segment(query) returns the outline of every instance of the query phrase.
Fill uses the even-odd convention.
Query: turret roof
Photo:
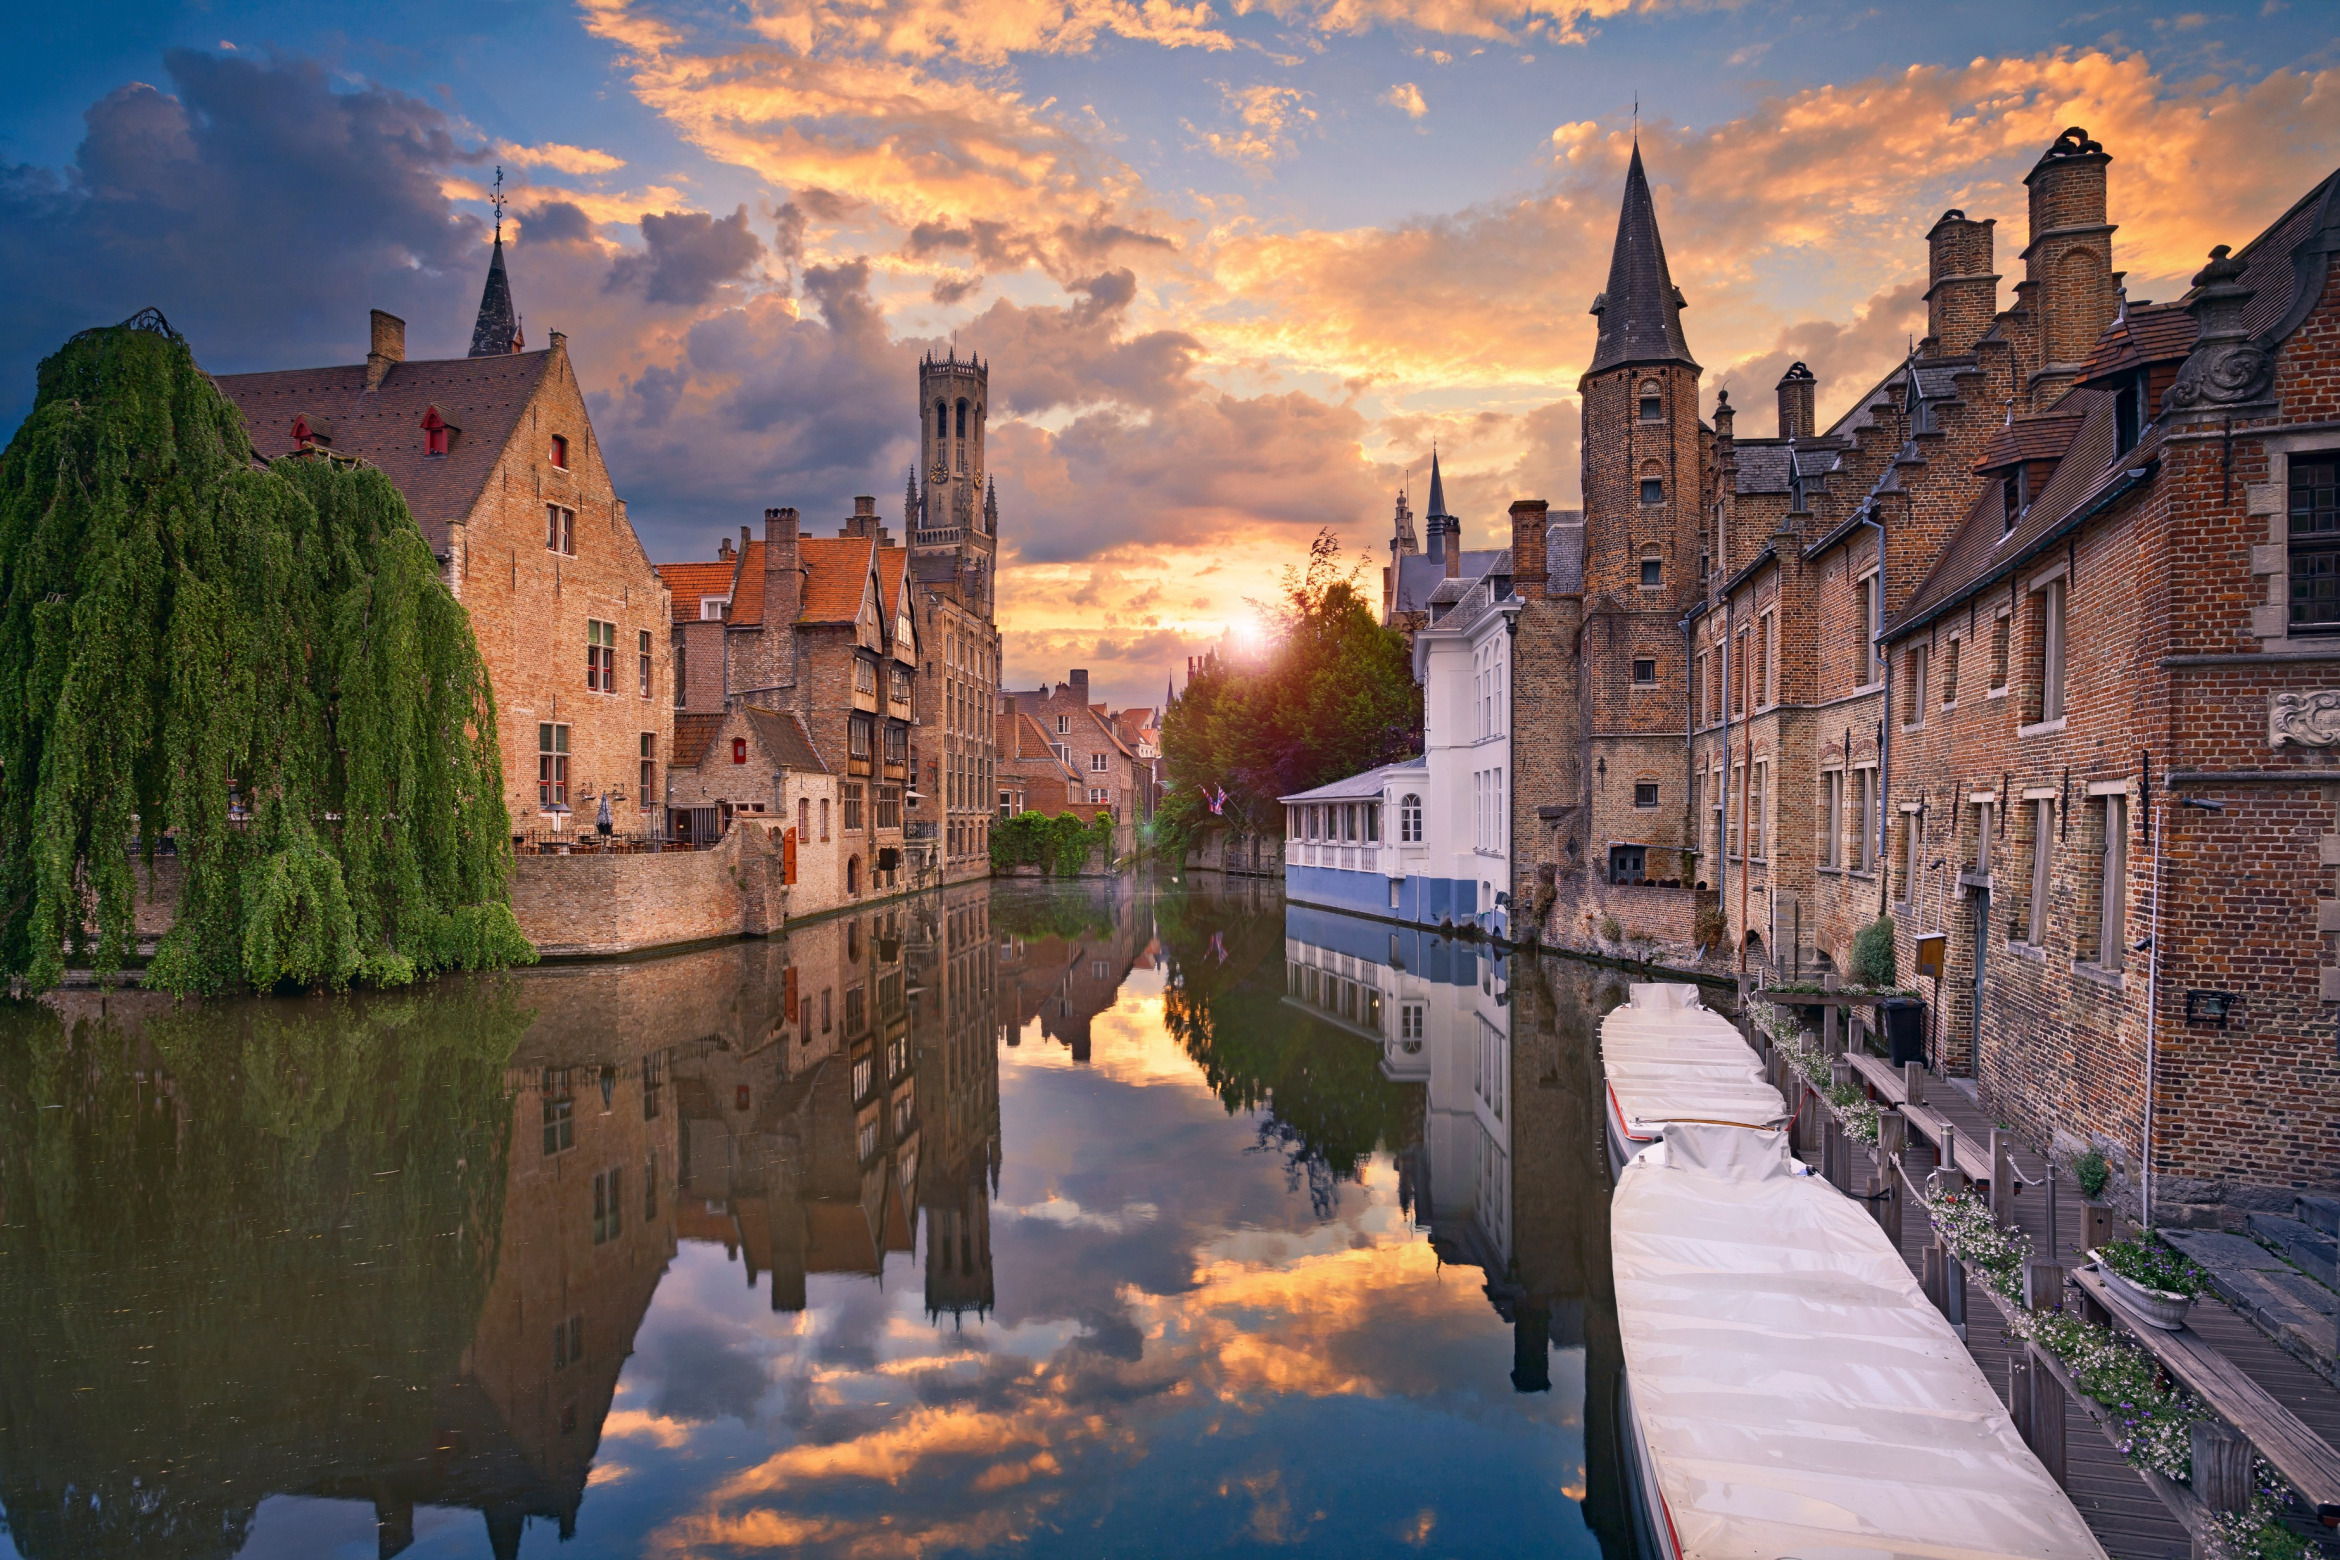
[[[506,355],[520,351],[519,330],[499,231],[496,238],[468,356],[473,358]]]
[[[1650,190],[1636,142],[1629,167],[1607,288],[1595,301],[1592,311],[1600,320],[1595,352],[1587,373],[1633,364],[1675,362],[1695,367],[1678,316],[1686,301],[1670,278]]]

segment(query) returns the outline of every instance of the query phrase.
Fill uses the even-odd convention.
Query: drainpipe
[[[1877,590],[1875,595],[1872,622],[1865,625],[1871,655],[1883,663],[1883,714],[1879,724],[1879,781],[1874,826],[1875,851],[1872,859],[1877,864],[1880,887],[1879,915],[1884,916],[1889,902],[1891,866],[1887,858],[1888,842],[1885,821],[1888,815],[1890,788],[1890,735],[1892,724],[1892,679],[1890,657],[1880,654],[1881,626],[1885,614],[1886,572],[1886,531],[1872,504],[1863,511],[1861,523],[1876,529],[1878,538]]]
[[[1694,625],[1697,617],[1694,613],[1684,617],[1680,625],[1684,640],[1685,714],[1686,782],[1696,774],[1696,687],[1694,679]],[[1697,819],[1691,813],[1686,820],[1690,825],[1688,839],[1694,847],[1698,842]],[[1685,785],[1686,815],[1690,796],[1696,791],[1694,785]],[[1694,869],[1690,868],[1690,858],[1685,856],[1683,864],[1694,880]]]
[[[2163,889],[2162,854],[2166,803],[2157,805],[2153,817],[2153,915],[2148,937],[2148,994],[2141,1170],[2141,1206],[2143,1227],[2149,1234],[2153,1228],[2151,1146],[2153,1139],[2157,1052],[2157,1012],[2159,933],[2162,919]]]
[[[1728,838],[1727,821],[1731,798],[1731,722],[1733,689],[1731,655],[1734,640],[1732,599],[1726,592],[1724,596],[1725,627],[1723,637],[1721,700],[1723,720],[1720,806],[1718,827],[1716,888],[1719,905],[1727,905]],[[1744,912],[1742,908],[1741,938],[1738,948],[1738,966],[1742,977],[1745,973]]]

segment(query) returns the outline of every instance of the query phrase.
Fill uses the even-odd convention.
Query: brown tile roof
[[[880,585],[880,600],[887,616],[890,631],[892,617],[898,612],[907,610],[905,586],[907,553],[903,548],[881,547],[875,555]]]
[[[728,621],[740,625],[758,627],[764,624],[765,582],[764,541],[752,539],[741,545],[736,590]]]
[[[2197,324],[2183,306],[2175,303],[2127,308],[2106,328],[2083,369],[2081,381],[2088,382],[2150,363],[2181,360],[2191,353],[2197,334]]]
[[[671,767],[696,768],[725,717],[720,713],[677,713],[674,718],[673,750],[669,760]]]
[[[746,706],[743,713],[769,756],[784,770],[802,773],[831,773],[819,755],[809,732],[795,713]]]
[[[293,452],[292,422],[303,413],[331,424],[331,453],[357,457],[383,470],[403,495],[434,551],[445,554],[450,526],[467,518],[552,360],[550,351],[393,364],[377,391],[365,391],[365,364],[220,376],[214,382],[240,410],[256,453],[271,460]],[[426,456],[422,420],[432,406],[457,430],[444,457]]]
[[[731,595],[737,564],[718,561],[658,564],[654,567],[670,591],[673,621],[678,624],[701,621],[701,599],[707,597],[725,597]]]
[[[799,542],[799,556],[806,573],[799,623],[849,623],[858,619],[864,601],[875,543],[872,538],[808,538]]]
[[[2059,401],[2059,409],[2051,414],[2020,419],[1998,429],[1976,463],[1976,471],[1988,471],[2035,460],[2061,460],[2082,423],[2081,413],[2063,409],[2071,403]]]

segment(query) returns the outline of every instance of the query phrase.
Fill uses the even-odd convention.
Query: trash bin
[[[1896,1069],[1911,1061],[1927,1064],[1925,1036],[1925,1004],[1922,999],[1911,997],[1894,997],[1881,1000],[1877,1005],[1879,1027],[1886,1042],[1889,1060]]]

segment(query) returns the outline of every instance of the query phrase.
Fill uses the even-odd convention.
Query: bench
[[[2173,1376],[2251,1444],[2318,1513],[2340,1511],[2340,1452],[2190,1328],[2166,1331],[2133,1320],[2098,1272],[2089,1266],[2071,1275],[2090,1299],[2108,1313]]]
[[[1871,1093],[1900,1111],[1912,1131],[1939,1150],[1944,1127],[1954,1125],[1943,1115],[1923,1105],[1910,1105],[1904,1075],[1883,1059],[1863,1053],[1847,1053],[1846,1060]],[[1976,1142],[1973,1132],[1960,1131],[1957,1136],[1957,1166],[1971,1181],[1987,1186],[1992,1179],[1993,1169],[1987,1142]]]

